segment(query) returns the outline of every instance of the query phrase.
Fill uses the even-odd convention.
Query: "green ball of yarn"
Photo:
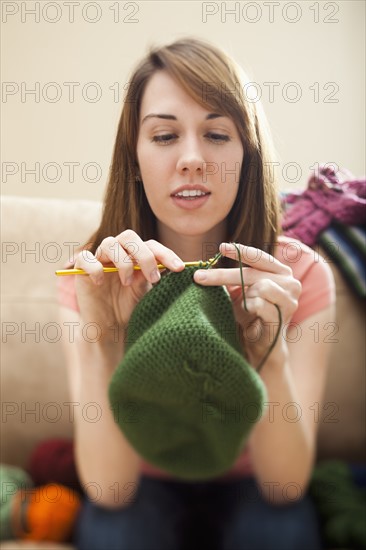
[[[8,540],[13,538],[12,528],[11,527],[11,516],[12,500],[18,490],[33,487],[33,482],[27,473],[21,468],[9,465],[0,465],[1,496],[0,513],[0,540]]]
[[[336,515],[326,522],[324,530],[326,540],[334,546],[353,549],[359,549],[366,548],[366,506],[361,507],[357,510],[344,512]]]
[[[321,520],[323,534],[326,542],[331,546],[338,548],[361,549],[366,547],[366,491],[357,487],[353,481],[351,472],[347,464],[342,461],[335,460],[321,462],[314,469],[310,485],[310,493],[314,501]]]
[[[227,471],[239,456],[247,438],[256,421],[261,417],[266,394],[265,387],[257,372],[244,359],[237,333],[237,329],[230,298],[223,287],[204,287],[193,282],[193,273],[198,268],[187,268],[180,273],[168,273],[136,306],[129,323],[125,356],[112,377],[109,389],[109,397],[116,421],[133,447],[145,460],[179,478],[187,480],[203,480],[217,476]]]

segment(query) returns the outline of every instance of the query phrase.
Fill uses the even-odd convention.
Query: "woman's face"
[[[137,145],[137,156],[145,192],[150,205],[158,221],[159,236],[163,235],[171,237],[175,234],[206,237],[212,236],[225,238],[226,218],[235,200],[237,194],[243,155],[243,147],[235,125],[229,117],[207,110],[194,101],[165,71],[158,71],[150,80],[144,93],[141,106],[139,135]]]

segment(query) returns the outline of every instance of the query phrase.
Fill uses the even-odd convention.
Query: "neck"
[[[165,226],[158,227],[158,240],[167,247],[174,251],[184,262],[201,260],[206,261],[211,258],[213,258],[218,251],[219,245],[226,239],[226,234],[224,222],[202,235],[185,235],[179,234]]]

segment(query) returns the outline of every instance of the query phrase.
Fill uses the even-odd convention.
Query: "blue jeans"
[[[84,501],[76,526],[75,541],[78,550],[206,550],[320,550],[322,547],[317,516],[312,502],[308,496],[304,496],[301,500],[280,506],[270,505],[261,495],[254,479],[250,478],[227,482],[204,482],[196,483],[155,479],[143,475],[134,498],[127,506],[115,509],[106,509],[88,500]]]

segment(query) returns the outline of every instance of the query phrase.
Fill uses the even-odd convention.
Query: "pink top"
[[[302,283],[302,291],[299,301],[298,308],[292,318],[291,323],[300,323],[310,316],[326,308],[335,301],[335,287],[332,272],[325,259],[313,250],[297,240],[280,235],[277,248],[275,252],[275,257],[284,264],[291,267],[294,277]],[[58,280],[58,294],[60,304],[76,311],[79,310],[75,291],[74,276],[62,277]],[[218,481],[241,478],[253,474],[249,451],[245,448],[230,470],[222,476],[213,479]],[[175,479],[172,475],[146,462],[142,461],[141,474],[164,479]]]

